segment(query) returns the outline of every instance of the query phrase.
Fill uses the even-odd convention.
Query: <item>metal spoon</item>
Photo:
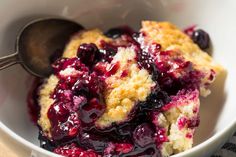
[[[22,30],[17,37],[16,44],[16,53],[6,56],[0,58],[0,70],[1,70],[15,64],[20,63],[27,71],[36,76],[41,77],[46,77],[50,75],[52,71],[51,64],[50,60],[57,55],[58,55],[58,51],[62,53],[65,46],[72,34],[79,31],[84,28],[79,24],[65,19],[49,18],[45,18],[43,19],[39,19],[32,21],[25,26],[24,26]]]

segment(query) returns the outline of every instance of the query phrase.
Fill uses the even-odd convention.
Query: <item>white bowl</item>
[[[235,72],[236,62],[234,56],[236,52],[235,46],[236,28],[236,23],[234,15],[236,15],[236,1],[232,0],[227,0],[223,1],[219,0],[200,0],[196,1],[192,0],[131,0],[127,1],[121,0],[72,0],[68,1],[62,0],[42,0],[38,1],[24,0],[0,0],[0,52],[1,56],[14,52],[14,46],[15,38],[21,27],[31,20],[39,17],[54,16],[62,16],[77,21],[86,27],[98,27],[104,29],[123,24],[127,24],[136,28],[140,27],[140,21],[144,19],[170,21],[183,28],[189,25],[195,24],[204,29],[210,34],[213,45],[213,57],[227,69],[228,73],[227,79],[223,76],[219,77],[216,84],[212,89],[212,94],[206,99],[202,99],[201,108],[201,123],[195,138],[195,145],[192,149],[174,156],[177,157],[205,157],[210,155],[226,141],[233,133],[236,129],[236,119],[235,114],[236,108],[234,95],[236,84],[236,77]],[[37,128],[32,124],[28,115],[26,104],[26,97],[32,78],[18,65],[0,72],[0,128],[38,157],[41,156],[54,156],[53,154],[39,147],[39,143],[37,139],[38,133]]]

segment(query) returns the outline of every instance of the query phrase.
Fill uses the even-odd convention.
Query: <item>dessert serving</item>
[[[191,28],[183,32],[171,23],[165,22],[143,21],[141,28],[137,33],[127,26],[111,29],[105,33],[98,29],[82,30],[71,37],[60,57],[53,61],[52,66],[54,71],[50,77],[42,80],[38,80],[29,95],[29,104],[34,114],[34,118],[39,128],[39,139],[42,147],[61,155],[71,157],[111,157],[115,156],[130,157],[142,156],[165,157],[182,152],[191,148],[193,144],[194,133],[199,124],[200,95],[205,97],[210,94],[209,86],[213,83],[216,77],[223,69],[219,64],[215,63],[209,55],[203,50],[209,47],[209,35],[204,31]]]

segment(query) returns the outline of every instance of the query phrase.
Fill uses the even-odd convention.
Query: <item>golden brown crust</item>
[[[179,52],[184,56],[184,58],[192,62],[196,65],[196,68],[200,70],[204,70],[206,66],[208,70],[209,69],[212,69],[217,73],[223,70],[222,66],[221,66],[213,61],[213,60],[207,53],[203,51],[191,40],[189,36],[184,33],[174,25],[168,22],[143,21],[142,24],[141,32],[145,33],[144,39],[146,44],[150,44],[154,42],[158,43],[162,46],[162,50],[175,50]]]

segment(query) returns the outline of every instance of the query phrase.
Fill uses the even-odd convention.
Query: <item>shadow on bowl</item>
[[[226,77],[227,77],[227,72],[222,72],[221,74],[217,76],[217,78],[210,88],[211,90],[211,94],[206,98],[201,98],[200,115],[200,126],[197,128],[194,139],[194,145],[197,145],[201,143],[209,138],[215,134],[215,130],[217,126],[217,122],[221,115],[221,112],[224,106],[226,98],[227,98],[227,94],[224,89]]]

